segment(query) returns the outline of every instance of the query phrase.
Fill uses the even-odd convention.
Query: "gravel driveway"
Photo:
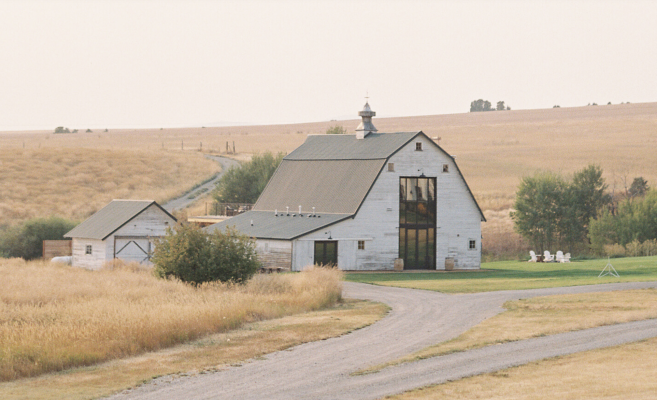
[[[215,161],[222,165],[222,170],[211,180],[177,198],[171,200],[164,204],[163,208],[170,212],[175,210],[179,210],[185,208],[195,201],[198,194],[213,190],[216,184],[223,174],[231,168],[231,167],[240,165],[238,161],[228,158],[220,156],[208,155],[204,155],[207,158]]]
[[[423,348],[455,337],[484,320],[502,312],[502,304],[508,300],[558,294],[583,293],[657,287],[657,281],[513,291],[503,291],[461,295],[448,295],[436,292],[353,283],[345,283],[345,296],[387,303],[392,309],[388,316],[374,324],[341,337],[305,344],[217,372],[181,378],[163,377],[133,390],[124,392],[111,398],[151,399],[374,399],[420,387],[515,366],[546,358],[636,341],[657,336],[657,320],[641,321],[560,334],[481,348],[387,368],[377,373],[360,376],[350,376],[353,371],[395,359]]]

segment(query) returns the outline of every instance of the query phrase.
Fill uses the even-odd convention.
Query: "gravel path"
[[[203,192],[211,191],[224,173],[233,166],[238,166],[239,162],[235,160],[220,156],[206,155],[204,156],[221,164],[222,169],[215,177],[215,178],[177,198],[171,200],[163,205],[163,208],[170,212],[175,210],[179,210],[185,208],[195,201],[197,196],[194,196],[190,199],[189,197],[194,194],[198,194],[205,189],[207,189]]]
[[[350,283],[345,283],[345,296],[382,302],[393,308],[386,318],[370,326],[340,337],[302,345],[214,373],[181,378],[164,377],[131,391],[127,391],[111,398],[153,399],[375,399],[415,388],[502,369],[546,358],[635,341],[657,336],[657,319],[603,327],[492,346],[387,368],[377,373],[360,376],[349,375],[359,369],[389,361],[431,345],[454,338],[482,321],[503,311],[502,304],[508,300],[558,294],[582,293],[657,287],[657,282],[630,283],[482,293],[463,295],[449,295],[428,291]]]

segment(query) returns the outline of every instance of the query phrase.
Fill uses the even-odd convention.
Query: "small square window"
[[[449,171],[449,164],[443,164],[443,170],[442,168],[443,173],[448,173]]]
[[[469,249],[472,250],[476,249],[476,241],[474,240],[470,240],[469,243]]]
[[[416,142],[416,151],[422,151],[422,143],[420,142]]]
[[[394,172],[394,163],[388,163],[388,171],[390,172]]]
[[[358,249],[360,250],[364,250],[365,248],[365,241],[363,240],[359,240],[358,243]]]
[[[91,255],[92,253],[92,245],[86,245],[85,252],[86,255]]]

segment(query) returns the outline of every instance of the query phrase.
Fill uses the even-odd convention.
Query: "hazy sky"
[[[0,1],[0,130],[50,128],[62,125],[72,128],[160,127],[303,122],[356,118],[367,92],[378,117],[455,113],[467,112],[472,99],[503,100],[514,109],[548,108],[554,105],[579,106],[589,103],[657,102],[657,1],[648,1],[238,1]]]

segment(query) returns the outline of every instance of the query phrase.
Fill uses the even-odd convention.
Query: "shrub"
[[[347,133],[346,129],[342,126],[338,125],[335,125],[330,127],[326,130],[326,134],[345,134]]]
[[[0,232],[0,256],[7,257],[19,257],[28,260],[42,257],[43,240],[60,240],[64,239],[63,235],[77,225],[75,222],[60,217],[52,216],[48,218],[35,218],[27,221],[20,225],[7,228],[4,232]]]
[[[219,230],[209,233],[192,224],[178,224],[175,229],[168,228],[165,236],[157,241],[152,261],[155,265],[154,273],[161,278],[174,277],[186,282],[196,285],[206,282],[217,281],[243,283],[252,277],[260,267],[255,250],[255,241],[231,228],[227,228],[225,232]]]
[[[270,151],[263,154],[256,154],[250,161],[239,166],[229,169],[218,182],[215,190],[214,197],[218,202],[225,203],[255,203],[284,157],[284,153],[278,153],[275,157]]]

